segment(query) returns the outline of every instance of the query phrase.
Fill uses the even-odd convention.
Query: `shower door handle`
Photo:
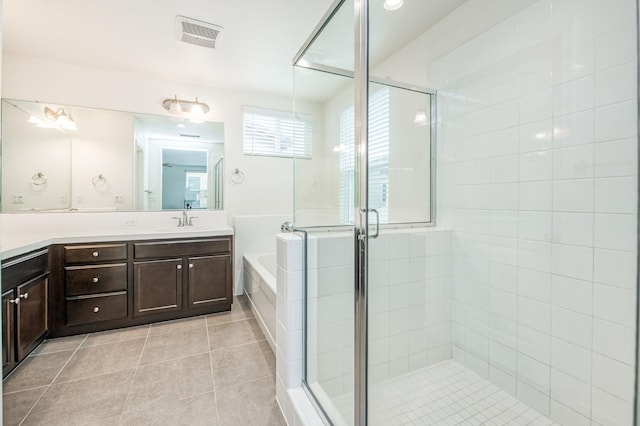
[[[375,221],[376,227],[376,229],[375,234],[370,236],[370,238],[374,239],[378,238],[379,234],[379,212],[375,209],[370,209],[369,211],[374,213],[376,217],[376,223]]]
[[[376,220],[375,224],[376,228],[375,234],[371,235],[367,234],[369,239],[374,239],[378,238],[379,234],[379,212],[375,209],[360,209],[361,217],[365,217],[363,221],[368,230],[369,223],[369,219],[368,221],[370,211],[376,215]],[[361,233],[358,237],[358,239],[363,240],[365,239],[365,234]]]

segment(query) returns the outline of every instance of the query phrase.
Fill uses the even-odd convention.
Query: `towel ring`
[[[44,185],[47,181],[47,176],[42,173],[43,172],[39,172],[34,175],[33,175],[31,179],[31,183],[36,186],[40,186]]]
[[[243,172],[240,169],[236,168],[231,174],[230,179],[232,183],[237,184],[242,184],[245,180],[245,176]]]
[[[91,180],[92,185],[96,188],[99,188],[105,186],[107,183],[107,181],[105,177],[101,174],[98,175],[93,177]]]

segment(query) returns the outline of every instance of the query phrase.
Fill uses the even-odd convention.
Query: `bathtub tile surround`
[[[246,300],[242,297],[235,300],[231,312],[86,335],[63,338],[46,341],[4,381],[3,424],[102,424],[125,425],[156,424],[255,425],[286,425],[275,400],[275,359],[259,330]],[[197,335],[203,338],[176,343],[176,339],[186,335]],[[151,360],[146,355],[162,353],[163,357]],[[168,348],[180,346],[180,353]],[[100,355],[102,362],[90,361]]]
[[[452,274],[454,359],[554,420],[564,424],[632,424],[636,282],[637,170],[635,7],[634,0],[597,1],[544,0],[540,0],[429,64],[429,87],[438,87],[438,222],[453,229],[453,266]]]
[[[262,330],[262,331],[275,354],[276,318],[276,254],[258,255],[245,254],[243,261],[244,266],[243,271],[244,292]]]
[[[264,215],[241,215],[233,217],[233,224],[235,232],[235,272],[234,270],[235,281],[234,294],[242,294],[243,290],[244,278],[243,255],[248,254],[254,255],[263,254],[276,253],[276,235],[280,232],[280,228],[283,222],[291,220],[291,213],[286,214]]]

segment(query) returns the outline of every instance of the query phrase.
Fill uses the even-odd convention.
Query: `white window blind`
[[[269,156],[280,157],[311,158],[312,117],[301,115],[294,117],[292,113],[245,107],[243,114],[243,151],[245,155]]]
[[[388,223],[388,179],[389,157],[390,123],[390,97],[388,88],[383,88],[371,94],[369,98],[369,149],[368,153],[369,169],[369,208],[378,210],[380,217],[380,223]],[[353,215],[355,202],[354,173],[355,138],[354,115],[354,107],[350,106],[340,114],[339,129],[340,147],[339,216],[341,224],[352,224],[354,220]]]

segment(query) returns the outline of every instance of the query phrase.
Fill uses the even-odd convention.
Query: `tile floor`
[[[402,425],[457,425],[472,426],[477,425],[500,426],[561,426],[552,420],[526,405],[488,381],[453,360],[447,360],[412,372],[377,383],[370,388],[370,412],[369,424],[389,426]],[[341,416],[335,423],[339,425],[352,423],[344,421],[353,417],[352,395],[345,398],[334,399],[336,408]]]
[[[266,426],[286,424],[275,400],[275,358],[248,306],[246,299],[236,298],[231,312],[98,333],[49,340],[40,345],[3,383],[3,425],[247,425]]]

